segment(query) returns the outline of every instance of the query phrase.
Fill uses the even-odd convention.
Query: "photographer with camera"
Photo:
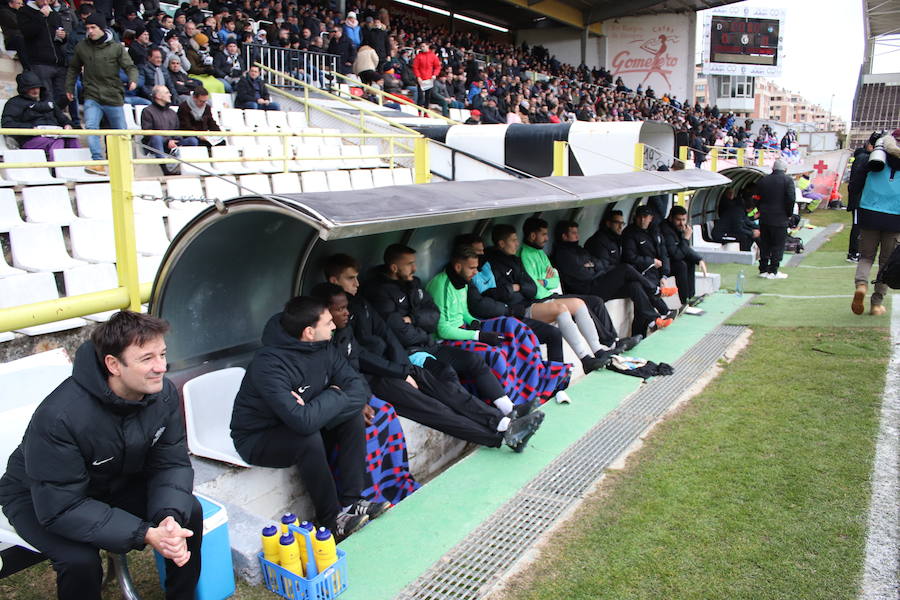
[[[888,288],[881,280],[882,271],[893,251],[900,243],[900,179],[896,176],[900,167],[900,127],[890,133],[884,132],[874,143],[865,166],[867,172],[854,219],[860,228],[859,259],[855,275],[856,288],[851,305],[852,313],[859,315],[863,313],[865,298],[868,292],[869,277],[877,251],[879,255],[879,270],[874,282],[874,291],[870,300],[870,315],[879,316],[887,313],[882,301]]]

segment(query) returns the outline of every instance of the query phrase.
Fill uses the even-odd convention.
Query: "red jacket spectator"
[[[436,54],[433,52],[427,44],[422,44],[422,50],[416,56],[413,62],[413,71],[416,77],[421,80],[426,80],[435,78],[442,69],[442,65]]]

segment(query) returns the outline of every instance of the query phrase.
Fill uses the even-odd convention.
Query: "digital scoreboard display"
[[[779,35],[780,21],[776,19],[734,17],[714,14],[711,19],[709,31],[709,62],[769,66],[776,66],[778,61]]]

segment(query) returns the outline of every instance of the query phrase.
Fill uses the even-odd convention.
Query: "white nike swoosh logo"
[[[512,269],[511,269],[506,272],[506,276],[510,276],[512,272]]]
[[[303,393],[311,386],[308,385],[306,386],[302,386],[298,387],[298,393],[302,394]]]
[[[102,460],[96,460],[92,462],[93,467],[94,466],[98,466],[110,461],[114,460],[115,457],[109,457],[109,458]]]
[[[401,303],[405,301],[406,297],[405,295],[398,300],[398,303]]]
[[[646,241],[640,241],[640,245],[642,245],[646,244]]]

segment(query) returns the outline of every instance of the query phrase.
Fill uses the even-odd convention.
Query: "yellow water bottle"
[[[308,565],[311,557],[308,554],[306,540],[302,533],[297,536],[297,541],[299,546],[300,558],[302,565],[308,574]],[[312,542],[315,538],[315,533],[316,533],[314,525],[308,521],[304,521],[300,523],[299,528],[308,531]]]
[[[280,564],[280,551],[278,527],[273,524],[262,529],[262,547],[265,560],[275,564]],[[272,582],[276,580],[277,574],[273,568],[267,566],[266,573],[267,581]]]
[[[289,533],[288,525],[299,525],[299,521],[297,516],[293,513],[289,512],[283,515],[281,519],[281,531],[282,535]]]
[[[336,545],[330,530],[324,527],[320,527],[317,531],[312,541],[314,555],[316,566],[320,574],[326,569],[337,561]]]
[[[304,574],[302,565],[300,559],[299,547],[292,532],[288,532],[280,538],[279,543],[280,559],[280,563],[283,568],[302,577]]]

